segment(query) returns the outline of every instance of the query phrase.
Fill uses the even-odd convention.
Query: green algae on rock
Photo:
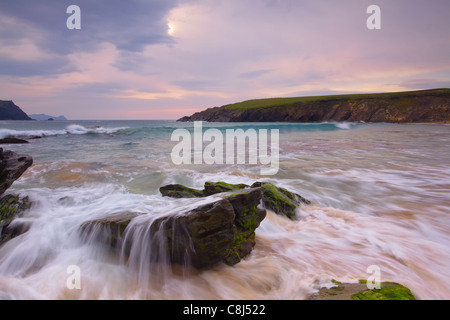
[[[30,228],[29,224],[21,223],[12,223],[13,220],[23,212],[31,208],[31,202],[28,197],[21,198],[20,196],[10,194],[5,196],[0,199],[0,245],[13,238],[21,234],[26,232]]]
[[[220,193],[249,188],[249,186],[245,184],[231,184],[223,182],[206,182],[204,186],[204,191],[205,196],[207,196]]]
[[[262,187],[262,197],[264,205],[270,210],[278,214],[284,215],[292,220],[296,220],[296,211],[297,207],[301,204],[311,204],[311,202],[297,194],[289,191],[283,188],[278,187],[270,183],[262,182],[257,182],[252,185],[252,187]]]
[[[361,280],[357,283],[342,283],[333,279],[332,282],[335,286],[328,288],[323,288],[319,290],[319,292],[309,297],[308,300],[416,300],[416,299],[409,289],[400,284],[393,282],[384,282],[380,283],[380,289],[369,289],[365,280]]]
[[[231,184],[223,182],[206,182],[203,190],[194,189],[178,184],[173,184],[164,186],[160,188],[160,193],[164,196],[175,198],[197,198],[204,197],[220,193],[232,191],[247,188],[250,186],[243,184]]]
[[[409,289],[397,283],[391,282],[382,282],[380,285],[380,289],[372,289],[361,292],[356,293],[351,296],[351,300],[416,300],[415,296],[412,293]]]
[[[160,193],[164,196],[175,198],[193,198],[204,197],[204,192],[201,190],[199,190],[183,186],[184,185],[176,184],[170,184],[172,185],[167,185],[160,188]]]
[[[231,184],[224,182],[206,182],[203,190],[194,189],[181,185],[169,185],[161,187],[160,191],[163,196],[167,196],[175,198],[182,198],[205,197],[216,194],[251,188],[261,188],[262,192],[261,196],[263,204],[266,208],[280,215],[284,215],[290,219],[295,220],[296,218],[296,211],[299,205],[304,204],[311,204],[310,201],[295,193],[291,192],[284,188],[279,187],[267,182],[256,182],[249,186],[245,184]]]

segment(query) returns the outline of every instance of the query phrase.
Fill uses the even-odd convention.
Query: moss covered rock
[[[164,186],[160,188],[161,195],[176,198],[195,198],[204,197],[220,193],[238,190],[240,189],[249,188],[249,186],[245,184],[230,184],[223,182],[206,182],[203,190],[194,189],[178,184],[173,184]]]
[[[380,289],[368,289],[367,285],[365,280],[362,280],[357,283],[342,283],[333,279],[335,286],[330,288],[323,288],[317,293],[308,298],[310,300],[416,300],[410,289],[409,289],[400,284],[392,282],[382,282],[380,285]]]
[[[191,188],[178,184],[170,184],[172,185],[167,185],[160,188],[160,193],[164,196],[175,198],[194,198],[203,197],[205,196],[203,191]]]
[[[29,224],[23,223],[12,223],[13,220],[23,212],[31,208],[31,202],[28,197],[21,198],[20,196],[14,195],[6,195],[0,199],[0,245],[13,238],[25,232],[29,229]]]
[[[275,213],[287,216],[289,219],[296,220],[296,211],[297,207],[301,204],[310,204],[311,202],[297,194],[289,191],[283,188],[278,187],[270,183],[262,182],[256,182],[250,187],[262,187],[262,199],[265,206],[267,208]]]
[[[352,300],[416,300],[410,289],[407,288],[397,283],[391,282],[384,282],[380,284],[380,289],[373,289],[367,290],[353,294],[351,297]]]
[[[223,182],[206,182],[203,191],[205,196],[207,196],[220,193],[233,191],[242,189],[249,188],[249,186],[245,184],[231,184]]]

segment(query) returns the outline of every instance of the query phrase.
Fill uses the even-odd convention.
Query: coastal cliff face
[[[32,120],[29,116],[16,105],[15,105],[13,101],[8,101],[0,100],[0,120]]]
[[[340,122],[344,121],[353,122],[383,122],[400,123],[423,122],[450,122],[450,89],[435,89],[431,90],[391,93],[345,95],[293,98],[283,98],[252,100],[220,107],[211,108],[180,119],[178,121],[240,122],[316,122],[333,121]]]

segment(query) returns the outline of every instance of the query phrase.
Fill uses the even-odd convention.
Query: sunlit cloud
[[[339,2],[298,0],[262,1],[241,0],[219,1],[200,0],[190,1],[166,0],[117,2],[80,0],[78,4],[83,11],[82,30],[71,32],[65,28],[65,2],[39,1],[26,6],[23,0],[0,3],[0,98],[18,101],[28,113],[55,113],[78,119],[128,117],[177,118],[206,108],[254,98],[357,92],[380,92],[448,86],[450,79],[450,44],[447,33],[450,28],[450,20],[445,17],[450,6],[447,0],[435,0],[431,6],[420,0],[378,1],[383,17],[381,30],[371,32],[366,26],[368,0],[344,0]]]

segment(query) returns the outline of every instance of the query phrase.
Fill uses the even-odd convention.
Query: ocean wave
[[[128,127],[110,128],[105,128],[100,126],[90,127],[85,127],[81,125],[76,124],[68,125],[65,129],[53,130],[24,130],[4,129],[0,129],[0,139],[11,137],[44,137],[60,135],[69,135],[100,134],[113,134],[122,130],[128,129]]]

